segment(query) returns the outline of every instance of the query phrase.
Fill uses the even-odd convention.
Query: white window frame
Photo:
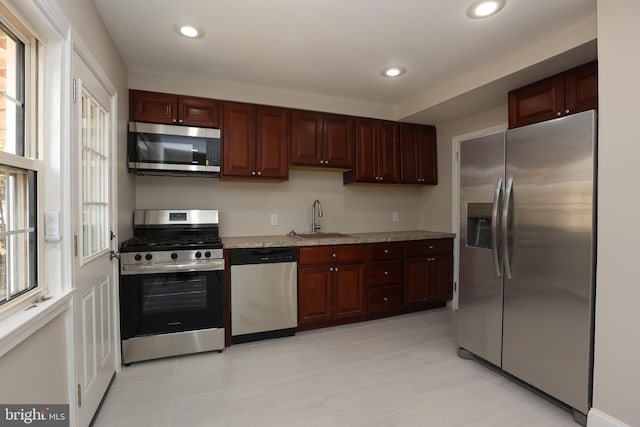
[[[104,120],[100,124],[99,128],[94,126],[98,123],[98,118],[95,118],[95,123],[88,124],[81,130],[82,138],[80,149],[80,157],[82,165],[82,170],[80,188],[81,194],[79,218],[82,222],[82,231],[79,235],[79,244],[78,255],[81,256],[80,265],[84,265],[110,251],[110,213],[109,209],[110,182],[103,175],[100,188],[85,188],[89,184],[96,185],[96,172],[108,173],[107,166],[110,161],[110,139],[111,113],[106,111],[92,93],[82,86],[78,94],[83,121],[94,119],[91,115],[91,102],[103,113]],[[89,232],[89,240],[85,239],[85,226],[95,226],[93,215],[89,224],[85,223],[84,210],[93,206],[101,206],[105,207],[100,223],[103,227],[97,235],[100,246],[94,250],[90,247],[93,242],[93,233]],[[86,154],[104,158],[104,169],[87,171],[92,175],[92,180],[86,175],[84,155]],[[101,147],[97,148],[87,144],[87,140],[95,137],[100,140]],[[100,193],[101,199],[96,201],[94,197],[96,191]],[[82,104],[86,93],[88,105]],[[89,135],[84,132],[90,133],[95,132],[101,135]],[[92,192],[90,200],[86,200],[89,192]],[[88,253],[84,252],[89,249]]]
[[[45,56],[44,48],[39,41],[39,37],[31,31],[14,15],[7,10],[3,8],[0,18],[2,25],[24,44],[24,77],[25,81],[24,104],[24,125],[25,151],[23,156],[0,152],[0,167],[4,165],[36,172],[36,255],[37,259],[36,266],[37,286],[0,305],[0,320],[31,305],[35,299],[47,292],[43,260],[44,252],[44,223],[43,216],[44,196],[44,175],[45,169],[44,162],[41,157],[42,149],[41,133],[42,125],[42,99],[43,89],[42,84],[43,60]]]

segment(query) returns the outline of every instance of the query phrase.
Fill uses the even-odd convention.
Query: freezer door
[[[595,112],[589,111],[562,118],[508,131],[506,150],[506,179],[513,182],[511,192],[508,184],[505,193],[506,217],[504,226],[508,231],[508,255],[505,259],[504,314],[502,367],[506,371],[585,414],[590,407],[591,385],[592,326],[594,282],[594,243]]]
[[[501,133],[461,142],[460,266],[459,285],[458,345],[495,365],[500,366],[501,358],[503,284],[499,242],[499,215],[503,185],[505,153],[505,133]]]

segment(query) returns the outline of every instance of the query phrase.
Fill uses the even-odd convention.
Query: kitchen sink
[[[310,233],[306,234],[296,234],[291,237],[303,239],[330,239],[347,238],[351,238],[355,237],[350,235],[339,233],[317,233],[313,234]]]

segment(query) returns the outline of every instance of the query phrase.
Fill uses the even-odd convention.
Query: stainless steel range
[[[218,233],[219,221],[218,210],[136,210],[134,214],[134,237],[122,244],[120,251],[120,315],[123,364],[127,364],[138,361],[198,352],[224,349],[223,294],[224,263],[221,240]]]

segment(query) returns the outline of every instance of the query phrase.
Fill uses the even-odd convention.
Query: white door
[[[78,426],[88,426],[116,370],[117,356],[115,321],[116,305],[115,292],[116,278],[113,263],[110,258],[112,221],[111,207],[113,199],[111,157],[112,144],[111,117],[111,96],[78,55],[74,52],[72,66],[72,73],[75,87],[72,102],[72,148],[73,152],[72,171],[72,188],[74,236],[74,310],[77,412]]]

